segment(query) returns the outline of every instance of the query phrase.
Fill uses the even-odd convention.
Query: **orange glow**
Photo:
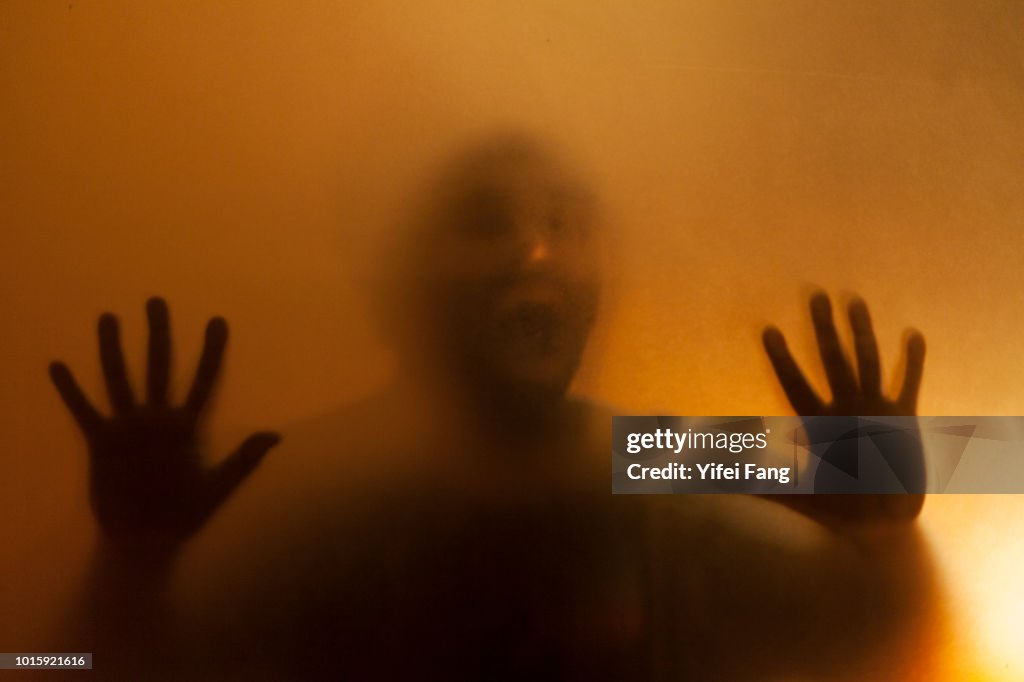
[[[143,376],[145,298],[159,292],[172,304],[179,392],[193,370],[206,318],[223,313],[232,325],[228,360],[208,438],[217,457],[257,427],[287,428],[350,402],[386,381],[392,358],[378,343],[364,296],[365,263],[390,210],[427,161],[469,134],[512,122],[545,132],[572,149],[602,195],[611,244],[603,309],[573,390],[629,413],[789,414],[758,337],[769,321],[787,331],[800,363],[824,386],[804,301],[812,287],[862,295],[871,305],[887,377],[898,367],[901,334],[912,325],[929,340],[919,412],[926,415],[1020,414],[1024,409],[1024,221],[1024,39],[1024,4],[956,3],[908,6],[876,0],[838,5],[812,3],[672,2],[449,3],[281,2],[214,3],[14,0],[0,6],[0,209],[3,213],[0,313],[3,317],[0,452],[0,565],[0,651],[30,649],[53,625],[81,579],[93,543],[82,444],[46,377],[47,362],[60,357],[74,367],[90,396],[102,398],[95,343],[95,317],[106,309],[121,315],[131,373]],[[1024,679],[1024,495],[930,498],[920,522],[934,556],[947,624],[934,626],[941,660],[920,679]]]

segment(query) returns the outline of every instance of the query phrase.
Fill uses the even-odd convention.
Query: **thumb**
[[[280,441],[280,435],[272,432],[260,432],[249,437],[228,457],[210,473],[207,495],[208,505],[207,514],[211,513],[224,502],[243,481],[254,471],[268,451]]]

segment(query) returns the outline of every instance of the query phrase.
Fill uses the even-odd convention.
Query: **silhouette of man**
[[[610,411],[567,394],[596,315],[601,290],[601,228],[595,199],[582,179],[554,151],[527,135],[502,134],[468,147],[448,161],[413,206],[383,301],[383,322],[402,362],[393,385],[329,421],[309,426],[308,449],[332,449],[332,465],[317,459],[318,481],[274,507],[275,523],[260,525],[259,558],[230,597],[226,587],[205,614],[220,623],[203,632],[231,632],[225,640],[175,635],[181,659],[194,661],[188,676],[288,678],[636,679],[683,674],[729,678],[758,676],[768,664],[783,674],[822,674],[839,650],[904,628],[903,612],[920,596],[888,590],[892,547],[899,547],[903,570],[921,570],[912,535],[903,528],[867,545],[858,528],[911,521],[920,510],[921,496],[774,496],[812,521],[755,498],[652,498],[609,495]],[[181,407],[167,402],[170,336],[166,303],[154,298],[147,305],[150,333],[146,398],[138,402],[126,378],[115,317],[104,314],[99,323],[101,362],[114,414],[102,418],[61,363],[51,365],[52,380],[87,437],[92,505],[104,539],[93,584],[102,643],[126,652],[128,632],[158,628],[164,616],[149,608],[173,558],[277,443],[276,433],[255,434],[221,465],[206,471],[198,455],[196,428],[224,352],[228,328],[221,318],[210,321],[195,383]],[[831,404],[818,397],[798,369],[777,329],[765,330],[765,347],[789,399],[801,415],[914,414],[924,349],[920,335],[910,336],[905,386],[894,402],[881,394],[878,354],[866,306],[858,299],[849,309],[858,366],[854,370],[840,347],[828,298],[820,293],[811,300],[812,319],[832,392]],[[814,541],[796,549],[777,539],[777,525],[758,526],[758,518],[802,524]],[[836,633],[840,622],[856,634],[847,641]],[[793,642],[807,645],[799,656],[784,653]],[[746,657],[729,655],[743,641]]]

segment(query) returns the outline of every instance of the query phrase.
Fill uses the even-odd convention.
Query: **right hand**
[[[99,318],[98,330],[101,365],[113,414],[109,417],[102,416],[87,399],[64,362],[53,362],[49,369],[53,383],[84,434],[88,445],[91,504],[98,524],[109,540],[154,540],[172,548],[197,532],[244,479],[254,470],[268,450],[280,440],[276,433],[262,432],[249,436],[227,460],[209,470],[202,465],[197,440],[197,427],[219,371],[227,338],[227,324],[222,317],[211,318],[206,328],[205,343],[195,379],[183,405],[171,405],[168,399],[171,347],[168,309],[164,299],[155,297],[147,302],[149,337],[146,400],[137,402],[126,374],[117,318],[108,312]]]

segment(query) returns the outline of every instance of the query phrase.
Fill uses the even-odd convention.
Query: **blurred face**
[[[479,388],[552,396],[564,393],[578,365],[596,310],[600,285],[594,200],[569,169],[534,143],[519,138],[499,140],[461,157],[444,177],[428,216],[428,227],[423,233],[424,286],[436,339],[456,372]]]

